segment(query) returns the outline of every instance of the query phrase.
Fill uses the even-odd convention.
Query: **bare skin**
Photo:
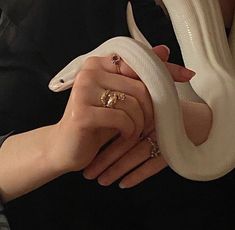
[[[124,171],[129,171],[133,165],[127,165],[126,162],[131,161],[128,156],[136,158],[135,163],[142,160],[149,152],[149,146],[139,140],[138,137],[142,130],[146,130],[151,129],[151,112],[152,110],[150,98],[143,84],[138,80],[133,72],[122,62],[122,74],[126,76],[117,76],[115,67],[110,64],[110,59],[106,58],[95,58],[86,63],[82,72],[78,75],[74,85],[64,114],[60,121],[56,124],[9,137],[4,143],[0,151],[0,186],[1,194],[5,202],[11,200],[35,189],[67,172],[83,170],[95,160],[101,146],[102,146],[115,135],[120,132],[124,142],[123,149],[118,149],[119,153],[122,157],[126,153],[130,153],[126,157],[121,163],[114,159],[121,170],[109,169],[109,164],[101,164],[104,170],[109,170],[105,177],[99,174],[99,183],[106,185],[110,184],[122,175]],[[198,103],[182,102],[182,109],[184,113],[185,127],[189,138],[196,144],[202,143],[206,140],[211,127],[212,117],[211,111],[206,105]],[[115,87],[113,86],[120,86],[116,89],[130,95],[129,100],[135,103],[129,103],[129,109],[122,104],[118,105],[120,111],[103,111],[96,105],[99,92],[100,89]],[[159,172],[162,168],[166,167],[166,163],[162,157],[147,162],[130,174],[123,178],[121,186],[126,188],[134,186],[149,177]],[[167,65],[174,79],[183,82],[188,81],[192,76],[192,72],[188,72],[177,66]],[[161,48],[154,51],[161,57],[164,62],[168,59],[166,52]],[[136,154],[130,151],[130,147],[138,143],[143,145],[137,145],[136,153],[142,153],[143,158],[137,159]],[[84,96],[78,95],[77,91],[82,92]],[[95,85],[98,91],[93,91]],[[91,94],[90,92],[98,92],[98,94]],[[112,116],[113,122],[109,121]],[[130,89],[134,87],[134,92]],[[113,83],[109,82],[111,78]],[[197,129],[198,125],[201,129]],[[110,162],[110,158],[106,161]]]
[[[120,182],[120,188],[129,188],[134,186],[151,176],[156,174],[166,167],[167,164],[162,155],[158,157],[150,159],[150,155],[151,145],[145,140],[127,140],[122,137],[118,137],[114,142],[97,155],[91,163],[85,170],[83,174],[88,179],[93,179],[97,178],[100,185],[107,186],[111,185],[115,181],[127,174]],[[200,145],[207,139],[212,123],[212,113],[207,104],[181,101],[181,106],[183,113],[184,121],[186,132],[190,140],[196,145]],[[123,75],[127,74],[133,78],[139,79],[132,70],[122,61],[120,69]],[[145,133],[145,135],[150,137],[156,141],[156,137],[153,122],[151,122],[151,126],[146,129],[150,131]],[[132,171],[135,167],[136,169]]]
[[[129,188],[134,186],[151,176],[156,174],[168,165],[161,156],[157,158],[152,159],[145,162],[149,156],[148,154],[150,150],[149,143],[142,141],[137,143],[128,143],[123,140],[119,139],[97,156],[93,162],[88,166],[84,172],[84,176],[88,179],[93,179],[98,178],[98,182],[102,185],[106,186],[123,177],[120,183],[120,188]],[[206,104],[181,101],[186,131],[189,137],[193,141],[195,145],[200,145],[207,139],[212,125],[212,114],[209,108]],[[230,28],[232,24],[235,5],[235,0],[220,0],[222,11],[224,17],[225,27]],[[162,0],[156,0],[156,3],[162,7],[167,15],[167,11],[163,4]],[[154,138],[156,133],[152,132],[149,136]],[[129,171],[137,167],[133,172]],[[191,120],[187,118],[191,116]]]
[[[124,72],[125,76],[116,74],[116,68],[111,62],[109,57],[105,58],[90,58],[84,65],[82,70],[77,76],[66,108],[63,116],[60,121],[56,124],[9,137],[4,143],[0,151],[0,185],[1,195],[5,202],[11,200],[35,189],[61,175],[73,171],[79,171],[88,166],[95,157],[101,147],[111,138],[120,133],[124,139],[127,139],[132,142],[138,140],[141,133],[146,127],[151,126],[152,116],[152,106],[150,97],[146,88],[142,82],[131,77],[132,72]],[[124,92],[128,95],[125,103],[118,103],[116,109],[107,109],[102,107],[97,99],[106,88]],[[165,63],[175,80],[183,82],[187,81],[192,77],[194,73],[182,67],[172,64]],[[167,60],[169,55],[167,49],[160,45],[153,50],[165,61]]]

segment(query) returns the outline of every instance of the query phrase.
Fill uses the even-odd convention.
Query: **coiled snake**
[[[81,56],[75,59],[50,81],[49,88],[54,91],[58,92],[72,87],[76,74],[79,70],[86,59],[90,56],[107,56],[114,53],[119,54],[124,61],[134,70],[145,84],[150,93],[153,103],[155,118],[155,127],[157,131],[157,140],[162,154],[171,168],[176,172],[184,177],[194,180],[204,181],[218,178],[224,175],[235,167],[235,21],[228,41],[224,28],[223,20],[218,0],[163,0],[171,18],[178,41],[180,45],[185,65],[196,72],[197,76],[188,83],[175,84],[165,66],[153,52],[150,45],[138,29],[134,21],[130,3],[127,9],[129,29],[134,39],[125,37],[116,37],[107,41],[90,53]],[[182,113],[179,102],[180,99],[203,102],[208,104],[213,113],[213,124],[208,139],[203,144],[196,146],[189,140],[186,134],[183,121]]]

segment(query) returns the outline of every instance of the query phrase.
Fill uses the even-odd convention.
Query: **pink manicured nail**
[[[183,71],[183,77],[188,78],[186,79],[191,79],[197,74],[193,71],[185,68]]]

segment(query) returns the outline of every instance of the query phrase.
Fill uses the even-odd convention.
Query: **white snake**
[[[218,178],[224,175],[233,169],[235,164],[235,61],[233,58],[235,55],[235,23],[234,23],[230,39],[230,48],[225,32],[220,6],[218,0],[163,0],[172,20],[174,28],[183,56],[186,66],[196,72],[197,76],[192,79],[190,83],[177,84],[177,88],[165,66],[162,62],[153,52],[150,45],[135,25],[130,3],[128,7],[128,23],[131,34],[136,40],[125,37],[118,37],[110,39],[93,51],[75,59],[67,66],[55,77],[50,81],[49,88],[54,91],[58,92],[72,87],[76,75],[87,58],[91,56],[107,56],[114,53],[119,54],[124,61],[135,71],[144,83],[150,92],[153,103],[155,118],[155,127],[157,131],[157,140],[162,154],[171,168],[176,172],[184,177],[194,180],[204,181]],[[188,138],[185,131],[181,108],[180,109],[179,98],[194,101],[203,101],[209,105],[213,113],[213,122],[211,131],[207,140],[199,146],[195,146]]]

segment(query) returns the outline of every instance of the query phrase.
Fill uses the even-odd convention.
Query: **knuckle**
[[[100,58],[96,56],[90,56],[92,57],[88,57],[84,63],[84,67],[86,68],[87,66],[89,68],[95,66],[100,62]]]
[[[82,87],[86,87],[92,84],[94,84],[94,80],[93,77],[95,73],[93,72],[95,71],[89,70],[81,70],[77,75],[75,80],[74,87],[78,88]]]

